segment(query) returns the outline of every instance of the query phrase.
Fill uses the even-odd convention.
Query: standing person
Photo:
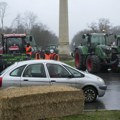
[[[59,60],[59,55],[55,53],[53,49],[51,49],[50,52],[50,59],[53,60],[58,60],[59,62],[60,58]]]
[[[31,43],[27,43],[26,50],[26,55],[30,57],[32,54],[32,48],[30,44]]]
[[[40,57],[43,59],[45,59],[45,51],[42,49],[40,52]]]
[[[45,54],[44,59],[49,60],[50,60],[50,51],[49,50],[45,50]]]

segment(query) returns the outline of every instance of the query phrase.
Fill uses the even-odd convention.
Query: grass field
[[[82,113],[84,114],[78,115],[70,116],[58,118],[46,119],[47,120],[120,120],[120,111],[116,111],[118,110],[114,111],[98,111],[86,112],[88,111],[84,112]]]
[[[71,66],[75,67],[74,59],[72,60],[63,60],[61,61]]]

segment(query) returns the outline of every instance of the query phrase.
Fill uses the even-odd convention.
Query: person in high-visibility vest
[[[45,50],[42,49],[40,52],[40,57],[41,59],[45,59]]]
[[[41,58],[40,55],[40,53],[38,51],[35,55],[35,59],[38,60]]]
[[[59,55],[55,53],[53,56],[53,60],[61,61],[60,60],[60,59]]]
[[[45,58],[46,60],[50,60],[50,54],[45,54]]]
[[[50,60],[50,52],[51,51],[47,50],[45,52],[45,58],[46,60]]]
[[[50,51],[50,59],[53,60],[58,60],[59,62],[60,59],[58,54],[54,53],[54,50],[52,48]]]
[[[31,56],[32,54],[32,46],[31,48],[30,43],[27,43],[27,45],[25,49],[26,49],[26,54],[27,56]]]

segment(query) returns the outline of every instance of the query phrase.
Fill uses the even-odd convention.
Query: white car
[[[96,100],[97,96],[102,97],[105,93],[105,91],[107,87],[105,84],[105,83],[102,78],[99,77],[92,74],[83,72],[66,64],[62,62],[51,60],[29,60],[27,61],[17,62],[7,68],[3,71],[1,72],[0,77],[0,87],[3,88],[17,86],[24,86],[47,85],[57,84],[61,85],[63,84],[65,85],[69,85],[78,88],[83,89],[85,96],[85,101],[88,102],[92,102]]]

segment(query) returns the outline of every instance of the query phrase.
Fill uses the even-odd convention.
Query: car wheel
[[[85,102],[92,102],[96,100],[97,96],[97,90],[94,88],[90,86],[89,87],[85,87],[83,90],[85,97]]]

